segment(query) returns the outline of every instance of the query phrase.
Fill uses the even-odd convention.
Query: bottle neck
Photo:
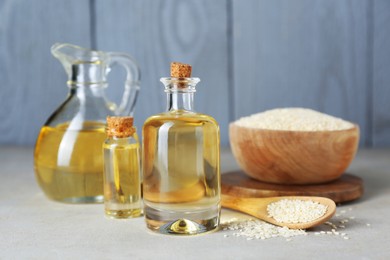
[[[167,111],[183,110],[186,111],[194,111],[194,107],[193,102],[196,84],[200,81],[198,78],[162,78],[161,81],[165,86],[165,91],[167,94]]]
[[[194,93],[176,92],[169,92],[171,93],[167,93],[167,111],[180,110],[192,111],[194,110],[193,101]]]

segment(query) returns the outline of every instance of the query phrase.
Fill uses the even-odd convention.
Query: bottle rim
[[[165,92],[169,93],[173,92],[186,93],[191,93],[196,92],[195,86],[200,82],[200,79],[195,77],[188,78],[182,77],[184,78],[168,77],[164,77],[159,80],[164,84],[165,88]]]

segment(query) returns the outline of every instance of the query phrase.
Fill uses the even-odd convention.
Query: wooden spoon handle
[[[222,194],[221,197],[221,201],[222,207],[238,210],[240,210],[240,205],[241,199],[236,197],[234,197],[227,195]]]
[[[264,215],[260,212],[265,212],[266,208],[268,204],[275,200],[275,198],[245,198],[235,197],[223,194],[222,193],[221,199],[221,203],[223,207],[232,209],[237,210],[260,218],[262,217],[258,215]]]

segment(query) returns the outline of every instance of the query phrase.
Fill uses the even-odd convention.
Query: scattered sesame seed
[[[368,227],[372,225],[368,223],[365,225],[368,226]]]
[[[290,229],[286,227],[281,227],[270,224],[263,221],[257,220],[250,220],[240,221],[236,220],[234,221],[229,221],[225,223],[222,223],[223,228],[227,228],[230,230],[236,231],[232,236],[241,237],[246,237],[247,240],[259,239],[263,240],[275,237],[280,237],[289,238],[300,235],[308,235],[304,230],[298,230]]]
[[[308,233],[304,230],[296,230],[277,226],[258,220],[239,220],[235,218],[222,224],[222,228],[225,232],[231,230],[236,232],[229,235],[225,234],[225,238],[230,236],[243,237],[247,240],[263,240],[278,237],[284,237],[286,242],[293,240],[292,237],[300,235],[311,235],[320,236],[326,234],[326,235],[337,236],[345,240],[351,240],[347,233],[343,232],[339,232],[338,228],[345,229],[348,222],[353,220],[357,217],[354,216],[342,215],[353,210],[352,206],[335,214],[336,217],[343,216],[338,219],[333,219],[335,223],[328,221],[323,224],[328,226],[327,231],[317,231],[312,233]],[[302,205],[307,202],[316,203],[321,207],[326,207],[322,214],[325,214],[327,209],[326,206],[316,202],[299,200],[281,200],[268,205],[267,209],[269,216],[282,223],[301,223],[310,222],[313,215],[318,214],[318,209],[315,207],[308,210],[307,205]],[[371,223],[366,223],[367,228],[371,226]],[[313,220],[320,217],[316,216]],[[313,210],[317,212],[313,214]]]

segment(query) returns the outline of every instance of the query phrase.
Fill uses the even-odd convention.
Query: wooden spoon
[[[330,199],[322,197],[306,196],[284,196],[276,197],[254,198],[244,198],[234,197],[227,195],[222,195],[222,206],[226,208],[233,209],[245,213],[272,224],[279,226],[285,226],[292,229],[305,229],[313,227],[321,224],[325,222],[329,219],[335,214],[336,210],[336,205],[334,201]],[[283,199],[289,199],[310,200],[327,206],[327,210],[325,214],[321,217],[312,221],[303,223],[284,223],[276,221],[273,217],[268,216],[267,207],[271,203],[276,202]]]

